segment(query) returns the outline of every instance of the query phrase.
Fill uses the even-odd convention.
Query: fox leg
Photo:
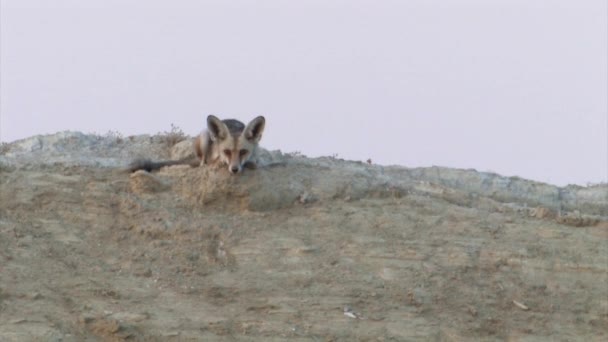
[[[207,132],[203,131],[195,138],[194,143],[194,147],[196,155],[199,158],[201,166],[207,164],[209,157],[210,159],[209,152],[211,142]]]

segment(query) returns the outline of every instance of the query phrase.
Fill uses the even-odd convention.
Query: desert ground
[[[124,171],[129,162],[137,158],[168,159],[189,153],[189,142],[168,135],[127,137],[66,132],[36,137],[2,145],[0,155],[0,341],[551,341],[608,341],[608,185],[562,187],[488,173],[434,167],[415,169],[328,158],[313,158],[265,150],[259,168],[231,176],[223,168],[172,166],[153,173]]]

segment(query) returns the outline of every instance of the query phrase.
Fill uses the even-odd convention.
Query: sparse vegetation
[[[119,144],[123,142],[124,141],[124,137],[123,134],[117,131],[115,131],[109,130],[103,137],[105,138],[114,139],[117,144]]]
[[[171,127],[170,131],[161,132],[156,135],[160,137],[165,141],[165,142],[169,148],[173,147],[173,146],[187,138],[186,134],[184,133],[182,129],[172,123],[171,122]]]
[[[6,142],[1,142],[0,145],[0,154],[5,154],[10,151],[10,144]]]
[[[304,155],[300,152],[302,151],[295,151],[291,152],[285,154],[288,156],[293,157],[301,157]]]

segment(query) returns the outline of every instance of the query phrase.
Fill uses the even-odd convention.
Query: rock
[[[544,207],[536,207],[538,208],[531,209],[530,212],[530,216],[533,217],[541,219],[552,219],[556,217],[556,213],[549,209]]]
[[[37,300],[43,298],[43,297],[40,293],[36,292],[32,293],[29,297],[33,300]]]
[[[123,312],[119,312],[111,315],[109,317],[120,322],[140,322],[148,319],[150,314],[146,313],[141,313]]]
[[[587,215],[583,215],[578,211],[573,211],[575,212],[566,213],[557,217],[557,222],[567,225],[576,227],[595,226],[600,222],[600,218],[596,216]]]

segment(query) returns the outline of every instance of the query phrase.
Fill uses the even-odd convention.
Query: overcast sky
[[[435,165],[492,171],[509,176],[515,175],[560,185],[608,181],[608,9],[606,0],[394,0],[221,1],[87,0],[0,0],[0,140],[7,142],[37,134],[69,130],[103,133],[116,130],[126,135],[168,131],[172,122],[192,136],[204,128],[207,114],[247,121],[258,115],[266,115],[267,123],[262,145],[270,149],[301,152],[311,156],[338,154],[342,158],[413,167]]]

